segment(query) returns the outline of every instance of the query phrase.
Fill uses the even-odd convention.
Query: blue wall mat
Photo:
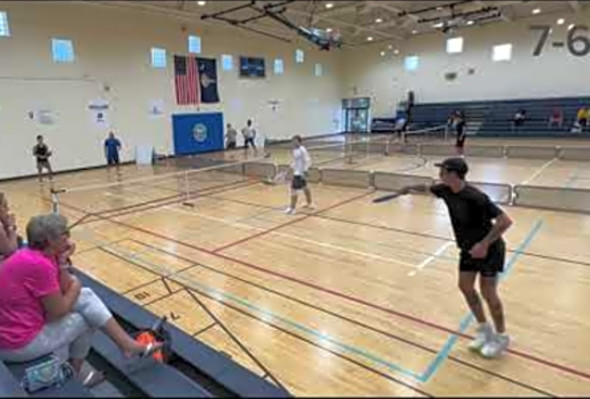
[[[183,155],[222,150],[224,149],[224,142],[223,113],[200,113],[198,114],[181,114],[172,116],[175,155]]]

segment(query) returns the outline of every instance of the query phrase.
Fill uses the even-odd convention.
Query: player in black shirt
[[[34,146],[33,151],[33,155],[36,157],[39,180],[41,183],[43,180],[43,174],[42,176],[43,169],[47,169],[50,181],[53,174],[49,158],[52,154],[48,147],[44,142],[44,139],[42,135],[37,135],[37,145]]]
[[[497,291],[499,273],[503,271],[505,256],[505,245],[502,236],[512,223],[511,219],[482,192],[464,180],[469,169],[463,158],[450,158],[435,166],[440,167],[440,183],[429,187],[425,185],[411,186],[400,190],[399,194],[407,194],[413,191],[429,192],[445,201],[448,208],[457,244],[460,250],[459,275],[459,286],[470,308],[479,324],[475,340],[470,343],[469,349],[480,352],[484,357],[497,357],[509,346],[509,338],[505,330],[503,307]],[[475,288],[475,282],[478,272],[480,276],[480,286],[481,294],[487,303],[495,325],[496,334],[487,322],[480,297]]]

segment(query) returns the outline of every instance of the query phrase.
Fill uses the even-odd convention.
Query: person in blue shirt
[[[105,149],[105,158],[106,156],[108,166],[115,165],[118,167],[120,162],[119,155],[119,151],[121,147],[121,143],[115,136],[113,132],[110,132],[108,137],[105,141],[104,145]]]

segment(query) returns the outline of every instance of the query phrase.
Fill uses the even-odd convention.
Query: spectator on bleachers
[[[20,239],[17,233],[17,228],[14,214],[10,212],[8,201],[4,193],[0,192],[0,261],[14,253],[18,248]]]
[[[519,127],[523,126],[525,122],[527,117],[526,114],[526,110],[522,109],[519,109],[515,114],[513,118],[512,130],[515,131]]]
[[[590,111],[588,107],[584,106],[578,110],[577,117],[577,122],[582,128],[588,126],[588,124],[590,117]]]
[[[560,128],[563,126],[564,118],[563,112],[561,108],[555,107],[552,111],[551,115],[549,119],[548,127],[552,127],[556,125]]]
[[[68,360],[84,384],[91,387],[102,380],[101,373],[91,373],[84,376],[80,375],[81,367],[91,347],[93,333],[99,329],[112,339],[126,357],[146,357],[159,349],[160,345],[141,345],[124,331],[100,299],[91,289],[83,288],[77,278],[63,273],[70,273],[62,267],[76,246],[70,241],[66,217],[54,214],[33,217],[27,224],[28,247],[16,251],[0,265],[0,280],[2,284],[0,291],[0,360],[12,362],[28,362],[53,353],[58,355],[67,350]]]

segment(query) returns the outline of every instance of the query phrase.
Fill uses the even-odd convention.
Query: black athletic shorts
[[[230,149],[235,149],[236,147],[236,142],[231,142],[227,143],[227,147],[228,151]]]
[[[112,154],[107,157],[107,164],[110,165],[118,165],[120,162],[118,154]]]
[[[587,127],[588,125],[588,120],[585,118],[583,118],[579,120],[579,122],[580,126]]]
[[[256,146],[253,138],[249,138],[245,139],[244,147],[247,148],[251,145],[254,148],[256,148]]]
[[[466,135],[464,134],[460,134],[462,135],[457,135],[456,142],[456,147],[463,148],[465,143]]]
[[[307,183],[304,177],[302,176],[293,176],[291,187],[294,190],[301,190],[307,187]]]
[[[37,168],[40,169],[50,169],[51,167],[50,162],[47,160],[37,160]]]
[[[494,277],[499,273],[504,271],[505,254],[506,252],[504,240],[498,240],[489,247],[487,257],[483,259],[473,259],[470,255],[468,251],[461,251],[460,258],[459,268],[461,272],[474,272],[479,273],[484,277]]]

